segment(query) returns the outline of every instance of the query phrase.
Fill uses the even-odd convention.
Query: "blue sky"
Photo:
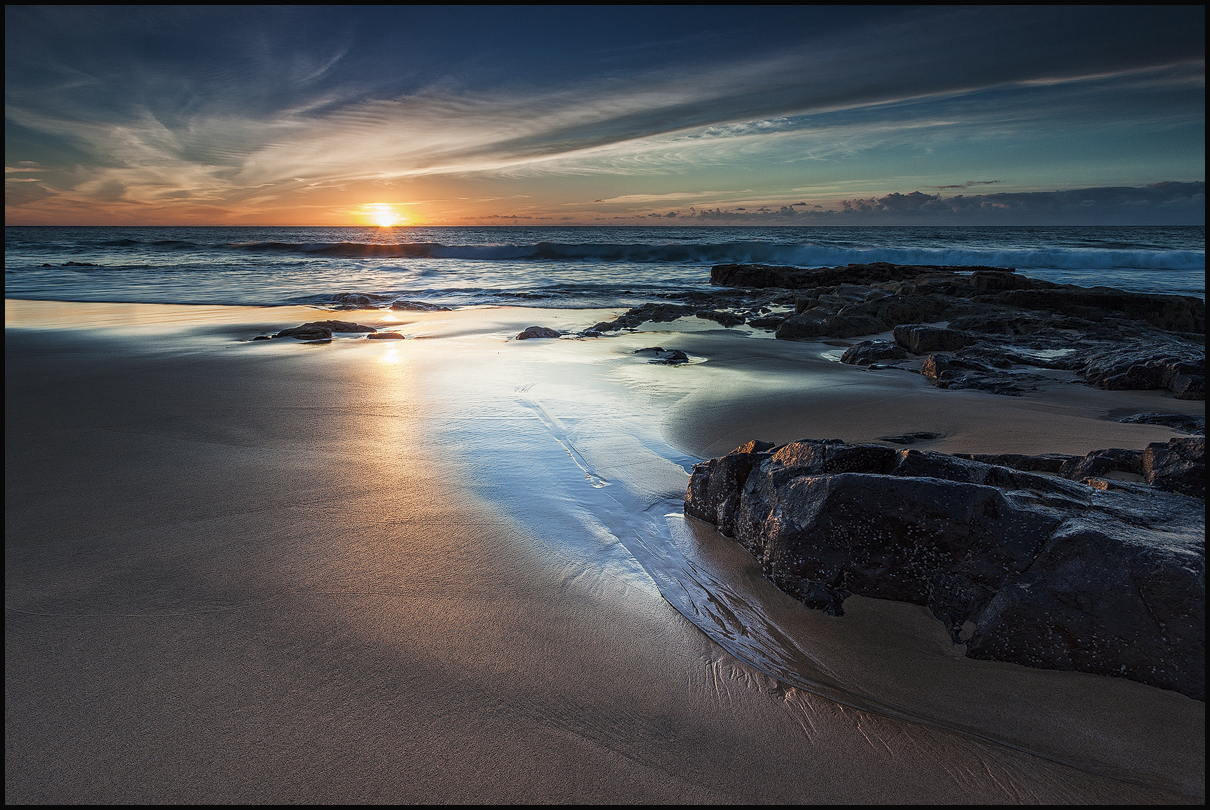
[[[736,224],[1191,224],[1204,222],[1204,7],[297,7],[6,7],[6,224],[361,224],[381,218],[416,224]]]

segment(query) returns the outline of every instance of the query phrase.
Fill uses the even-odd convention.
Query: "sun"
[[[395,204],[389,203],[370,203],[361,205],[359,214],[375,226],[386,228],[407,223],[407,218],[399,212]]]

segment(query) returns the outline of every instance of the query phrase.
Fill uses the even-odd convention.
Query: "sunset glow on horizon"
[[[385,228],[408,224],[408,218],[398,210],[396,205],[389,203],[371,203],[361,206],[361,214],[370,224]]]
[[[322,226],[515,225],[1201,224],[1204,220],[1204,7],[838,7],[599,7],[395,7],[7,6],[6,11],[6,223],[10,225],[318,225]]]

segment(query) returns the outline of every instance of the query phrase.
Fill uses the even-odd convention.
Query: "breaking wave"
[[[433,242],[388,244],[347,242],[321,243],[253,242],[228,245],[232,250],[305,256],[358,259],[447,259],[481,261],[578,261],[652,263],[759,263],[817,267],[876,262],[930,265],[981,265],[1065,269],[1205,270],[1205,251],[1179,250],[1147,250],[1050,247],[1030,250],[963,248],[897,248],[735,241],[715,244],[575,243],[541,242],[527,244],[449,245]]]

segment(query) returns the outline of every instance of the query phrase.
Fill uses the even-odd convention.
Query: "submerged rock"
[[[449,307],[440,305],[417,301],[396,300],[391,304],[390,309],[398,311],[420,311],[439,312],[452,311]]]
[[[926,605],[971,657],[1123,677],[1205,700],[1205,515],[1202,501],[1155,487],[1090,478],[1086,484],[940,453],[873,445],[848,445],[838,440],[803,440],[778,447],[753,441],[732,453],[695,466],[685,497],[685,514],[711,522],[757,557],[770,581],[807,605],[839,616],[844,599],[854,594]],[[1199,457],[1194,438],[1148,447],[1157,482],[1170,467],[1176,480],[1190,481]],[[1021,456],[1019,466],[1051,466],[1071,459]],[[1099,451],[1090,458],[1118,457],[1131,451]]]
[[[336,308],[343,309],[368,309],[377,308],[392,298],[388,295],[349,293],[340,293],[332,296],[332,301]]]
[[[650,347],[646,348],[638,349],[633,353],[649,356],[648,362],[655,364],[672,365],[681,365],[689,362],[690,358],[685,352],[676,349],[666,350],[661,347]]]

